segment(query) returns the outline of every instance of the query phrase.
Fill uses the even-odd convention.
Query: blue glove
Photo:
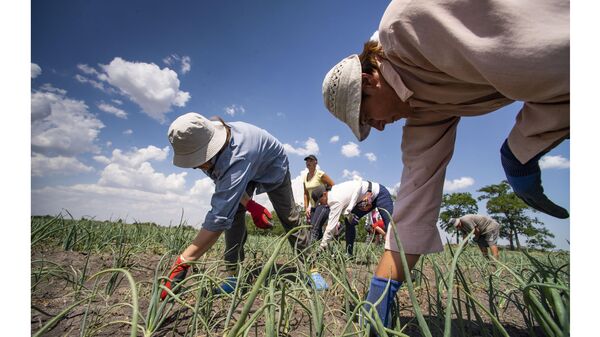
[[[563,219],[568,218],[569,214],[567,210],[557,205],[547,198],[541,184],[541,172],[538,161],[546,152],[542,152],[524,164],[521,164],[511,151],[506,140],[505,140],[500,150],[502,163],[508,182],[517,196],[523,200],[527,205],[537,210],[555,217]]]

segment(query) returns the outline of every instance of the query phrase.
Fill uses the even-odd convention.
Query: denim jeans
[[[345,225],[346,229],[345,234],[347,254],[353,255],[353,248],[356,237],[356,226],[361,218],[365,215],[369,214],[374,208],[378,209],[384,222],[386,232],[390,221],[390,217],[393,212],[393,201],[389,192],[384,186],[380,184],[380,189],[377,197],[373,200],[371,209],[364,211],[355,206],[352,210],[350,216],[345,217]]]
[[[328,220],[330,209],[328,205],[319,205],[311,211],[311,220],[310,218],[311,225],[310,238],[310,242],[316,241],[322,239],[323,235],[323,228],[326,224]]]
[[[271,191],[266,192],[282,225],[287,232],[296,227],[300,224],[300,215],[295,205],[289,171],[288,171],[282,183]],[[235,269],[237,262],[244,260],[244,247],[247,237],[247,233],[245,219],[246,208],[240,204],[234,218],[231,228],[225,231],[225,250],[224,257],[226,264],[226,269]],[[306,236],[299,232],[288,237],[289,243],[299,253],[307,247],[307,240]],[[256,184],[252,182],[247,185],[246,192],[251,197],[256,189]]]

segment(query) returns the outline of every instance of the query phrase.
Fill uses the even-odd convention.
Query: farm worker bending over
[[[174,150],[173,164],[179,167],[200,169],[215,182],[215,191],[211,199],[211,209],[207,214],[201,229],[192,243],[178,258],[165,286],[172,290],[173,284],[184,279],[189,266],[186,262],[199,259],[217,240],[221,234],[225,231],[225,261],[229,270],[235,269],[237,262],[244,259],[244,246],[247,236],[245,224],[245,211],[249,211],[256,226],[260,228],[270,228],[270,212],[250,198],[253,194],[266,192],[285,230],[289,231],[299,225],[299,213],[295,207],[290,178],[288,159],[280,142],[266,131],[250,124],[239,122],[210,121],[198,113],[187,113],[177,118],[170,126],[168,132],[168,139]],[[305,248],[306,242],[297,233],[289,237],[289,244],[300,252]],[[221,288],[226,292],[234,291],[236,280],[230,276]],[[165,298],[167,294],[164,290],[160,297]]]
[[[517,195],[533,208],[559,218],[568,218],[568,212],[548,199],[543,192],[538,161],[541,156],[570,136],[569,48],[569,0],[489,1],[392,0],[379,23],[378,40],[366,42],[361,55],[351,55],[334,66],[325,76],[322,90],[325,106],[336,117],[348,125],[359,141],[366,139],[372,127],[383,132],[385,125],[406,118],[402,136],[402,150],[403,170],[393,214],[394,222],[411,269],[422,254],[442,251],[442,245],[436,224],[441,201],[446,168],[452,156],[458,123],[461,117],[483,115],[518,101],[524,102],[515,124],[500,150],[501,161],[509,183]],[[390,301],[404,276],[393,231],[388,230],[384,252],[371,284],[368,300],[373,301],[381,296],[388,279],[394,280],[388,297]],[[387,320],[388,302],[382,301],[378,308],[381,319]]]
[[[499,258],[499,251],[497,245],[497,241],[499,236],[500,224],[490,217],[474,214],[470,214],[457,218],[451,218],[448,224],[454,227],[462,232],[464,237],[474,230],[474,240],[478,245],[483,254],[487,258],[489,258],[488,253],[488,247],[489,247],[495,259]]]
[[[356,226],[361,218],[370,213],[373,209],[377,208],[381,214],[386,227],[390,219],[388,213],[393,214],[393,203],[390,193],[383,185],[373,182],[362,180],[353,180],[334,185],[330,192],[321,186],[314,189],[312,193],[312,198],[320,205],[328,205],[330,212],[326,228],[321,241],[320,246],[323,250],[332,239],[334,231],[338,225],[340,216],[344,213],[345,234],[347,254],[353,256],[353,248],[356,236]]]
[[[370,220],[365,223],[365,228],[367,232],[372,234],[374,239],[377,244],[381,243],[380,239],[384,238],[386,234],[386,225],[382,218],[380,214],[377,210],[372,210],[370,218],[366,218]]]

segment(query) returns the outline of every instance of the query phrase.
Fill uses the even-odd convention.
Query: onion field
[[[568,252],[511,251],[502,248],[499,261],[491,261],[484,258],[477,247],[466,240],[457,245],[446,245],[445,252],[423,256],[398,293],[393,313],[393,329],[384,329],[378,316],[371,313],[364,301],[374,269],[383,251],[383,246],[370,243],[356,243],[354,258],[344,256],[345,242],[334,242],[332,249],[317,255],[314,248],[301,257],[295,253],[283,235],[250,235],[245,246],[245,259],[238,267],[238,285],[232,294],[221,294],[214,291],[224,278],[223,259],[224,243],[222,237],[211,250],[195,263],[187,277],[164,302],[158,298],[175,257],[195,238],[196,230],[183,224],[166,228],[149,223],[124,223],[72,218],[60,215],[53,217],[31,217],[31,334],[35,336],[369,336],[368,323],[382,336],[569,336],[570,257]],[[309,281],[312,268],[316,268],[328,282],[329,290],[314,291]]]

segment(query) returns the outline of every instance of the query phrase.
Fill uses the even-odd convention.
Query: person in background
[[[568,218],[568,211],[552,202],[544,193],[538,159],[570,136],[570,51],[569,0],[490,1],[394,0],[389,3],[379,25],[377,41],[368,41],[360,55],[353,54],[339,62],[326,74],[322,88],[325,106],[335,117],[347,124],[359,141],[366,139],[372,127],[382,132],[386,125],[405,118],[401,144],[403,167],[400,188],[395,202],[393,219],[397,230],[387,232],[385,249],[370,285],[367,301],[373,303],[383,296],[389,281],[389,290],[377,306],[377,312],[385,324],[389,324],[389,307],[404,278],[395,232],[403,247],[411,270],[421,255],[442,251],[443,247],[436,224],[440,208],[446,169],[453,153],[458,123],[462,117],[486,114],[518,101],[523,103],[512,130],[500,148],[500,157],[508,182],[519,197],[531,207],[557,218]]]
[[[298,226],[300,221],[300,215],[295,205],[291,184],[288,159],[281,143],[266,131],[248,123],[238,122],[211,121],[197,113],[190,112],[179,117],[169,126],[168,138],[174,152],[173,164],[178,167],[202,170],[215,184],[215,190],[211,199],[211,210],[207,213],[200,230],[193,241],[176,260],[165,286],[170,289],[177,283],[184,279],[190,266],[188,262],[197,260],[212,247],[222,233],[225,233],[225,250],[224,257],[229,276],[219,288],[224,292],[234,291],[237,281],[233,275],[239,261],[244,260],[244,246],[247,236],[244,212],[249,211],[257,227],[267,229],[272,227],[270,211],[251,199],[254,194],[266,193],[285,230],[289,231]],[[299,253],[306,248],[306,240],[297,233],[289,236],[289,244]],[[160,299],[165,299],[168,294],[164,289]]]
[[[367,219],[369,220],[365,222],[365,228],[368,233],[372,235],[371,239],[377,244],[383,243],[385,239],[386,231],[386,226],[380,213],[375,209],[374,209]]]
[[[318,186],[324,186],[329,191],[334,184],[334,182],[324,171],[317,168],[318,162],[316,156],[311,154],[304,158],[308,172],[304,179],[303,183],[304,191],[304,205],[307,219],[312,223],[311,216],[314,211],[316,206],[314,201],[310,197],[312,191]]]
[[[469,214],[458,218],[450,218],[448,225],[453,226],[463,234],[465,238],[470,232],[474,230],[474,240],[478,245],[483,255],[489,259],[488,248],[489,247],[495,259],[499,259],[499,250],[497,246],[497,242],[500,232],[500,224],[490,217],[476,214]]]
[[[314,189],[311,195],[313,199],[320,205],[326,205],[330,208],[330,213],[327,221],[327,225],[320,244],[320,249],[325,249],[333,237],[333,233],[338,225],[340,216],[344,215],[345,234],[346,244],[346,252],[349,256],[353,256],[353,249],[356,236],[356,226],[362,217],[368,214],[374,209],[379,209],[386,227],[390,220],[390,216],[393,212],[393,202],[390,194],[386,187],[378,183],[364,180],[352,180],[335,185],[330,192],[321,186]]]

